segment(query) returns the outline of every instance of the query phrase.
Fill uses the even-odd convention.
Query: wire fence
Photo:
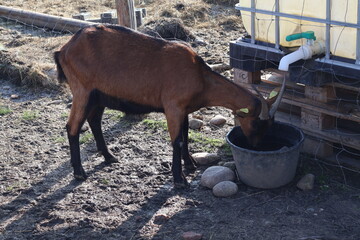
[[[317,69],[310,69],[304,60],[299,72],[309,73],[324,72],[329,73],[329,80],[317,88],[326,87],[330,93],[325,102],[315,101],[309,102],[304,95],[304,88],[308,87],[306,83],[299,83],[297,78],[289,79],[300,87],[291,87],[287,89],[289,106],[287,110],[288,121],[305,129],[307,134],[313,139],[309,157],[317,162],[340,169],[346,182],[346,176],[345,171],[350,171],[359,174],[360,156],[360,98],[360,81],[356,75],[349,78],[341,77],[335,66],[336,56],[346,57],[346,61],[358,69],[357,54],[357,49],[360,43],[357,34],[359,28],[357,12],[353,10],[358,8],[357,1],[344,1],[339,10],[339,4],[334,1],[326,1],[335,3],[326,10],[336,16],[336,20],[346,23],[358,24],[351,27],[336,25],[331,25],[331,20],[324,15],[324,20],[328,20],[329,24],[305,21],[302,17],[309,17],[309,9],[305,9],[309,1],[304,0],[296,3],[303,6],[299,9],[292,9],[292,14],[296,15],[296,19],[281,17],[277,18],[276,14],[290,9],[280,9],[276,5],[285,1],[269,1],[265,8],[274,15],[259,14],[264,8],[264,1],[255,1],[253,6],[246,6],[249,11],[241,11],[242,18],[248,18],[248,32],[254,31],[256,41],[253,46],[255,50],[254,56],[257,56],[257,46],[259,40],[263,43],[271,43],[266,46],[275,48],[276,42],[276,32],[276,21],[279,21],[280,31],[288,25],[297,32],[314,31],[320,39],[331,37],[327,43],[327,52],[332,53],[329,62],[335,63],[328,66],[319,65]],[[320,113],[314,112],[314,116],[319,116],[319,121],[333,121],[325,128],[314,126],[313,132],[304,122],[313,115],[309,114],[303,116],[303,111],[314,111],[318,108]],[[266,58],[261,59],[253,57],[254,65],[263,61],[267,61],[276,66],[279,64]],[[331,156],[324,157],[321,152],[324,148],[331,149]],[[321,17],[321,12],[324,6],[319,6],[318,13]],[[299,96],[302,96],[304,104],[299,104]],[[239,58],[232,60],[239,61],[249,61]],[[329,56],[318,56],[325,59]],[[325,0],[318,4],[324,4]],[[307,44],[303,40],[301,44]],[[289,44],[292,47],[297,46]],[[328,35],[324,34],[328,31]]]

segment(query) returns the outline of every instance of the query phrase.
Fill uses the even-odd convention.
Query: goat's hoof
[[[74,170],[74,177],[76,180],[83,181],[87,179],[87,176],[83,168],[81,166],[78,170]]]
[[[119,160],[115,157],[111,157],[109,158],[105,158],[105,163],[110,164],[119,162]]]
[[[185,179],[184,181],[176,182],[174,182],[174,188],[177,189],[186,189],[190,187],[190,185]]]
[[[85,181],[87,179],[87,175],[85,173],[77,174],[74,173],[74,178],[77,180],[81,181]]]

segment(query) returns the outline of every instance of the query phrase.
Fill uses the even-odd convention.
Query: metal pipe
[[[279,20],[279,16],[275,16],[275,48],[278,49],[280,48],[280,31]],[[275,12],[278,13],[279,11],[279,0],[275,0]]]
[[[254,10],[254,11],[251,12],[251,43],[254,44],[255,44],[255,5],[255,0],[251,0],[251,9]]]
[[[330,33],[331,25],[328,23],[326,23],[326,28],[325,45],[325,57],[326,59],[330,59]],[[329,23],[331,20],[331,0],[326,0],[326,19]]]
[[[357,28],[356,45],[356,60],[355,64],[360,64],[360,28]],[[357,13],[357,25],[360,26],[360,0],[358,0]]]

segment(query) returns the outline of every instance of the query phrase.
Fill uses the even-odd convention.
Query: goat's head
[[[249,144],[255,147],[260,143],[264,136],[267,130],[272,124],[274,120],[274,116],[280,104],[285,88],[285,79],[280,89],[278,88],[272,91],[266,100],[259,91],[254,87],[253,87],[259,96],[259,99],[261,103],[261,110],[258,108],[253,109],[243,108],[236,111],[235,114],[238,118],[243,132],[247,139]]]

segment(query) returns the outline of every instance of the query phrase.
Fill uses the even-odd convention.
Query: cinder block
[[[82,12],[78,14],[72,16],[72,18],[81,20],[85,20],[86,21],[90,19],[91,17],[91,13],[89,12]]]

